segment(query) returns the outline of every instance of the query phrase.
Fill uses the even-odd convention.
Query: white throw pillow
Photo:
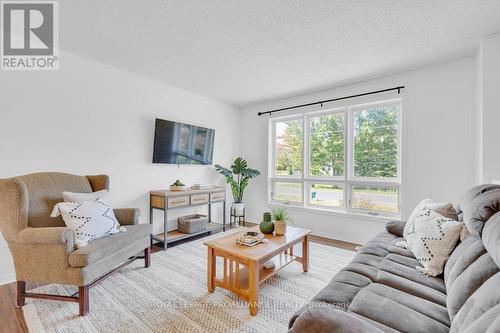
[[[99,197],[93,201],[62,202],[55,205],[51,217],[55,217],[62,215],[64,221],[67,227],[74,231],[77,249],[86,246],[90,241],[123,231],[119,224],[109,203],[102,200]]]
[[[423,267],[417,266],[416,269],[428,275],[436,276],[442,273],[446,262],[456,245],[464,223],[443,216],[428,207],[424,207],[414,218],[412,223],[409,225],[408,232],[405,237],[408,249],[413,253],[417,260],[421,263]]]
[[[90,201],[94,201],[98,199],[109,204],[110,203],[109,192],[108,190],[102,190],[94,192],[86,193],[64,192],[62,192],[63,200],[66,202],[71,202]]]
[[[433,200],[429,199],[424,199],[417,205],[408,219],[403,231],[403,237],[407,240],[407,235],[410,227],[414,222],[417,215],[421,213],[423,209],[428,208],[443,216],[455,220],[459,220],[453,204],[449,203],[434,202]]]

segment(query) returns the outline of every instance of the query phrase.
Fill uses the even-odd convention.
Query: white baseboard
[[[11,283],[16,281],[15,273],[10,273],[12,274],[3,275],[5,276],[0,276],[0,285],[3,285]]]

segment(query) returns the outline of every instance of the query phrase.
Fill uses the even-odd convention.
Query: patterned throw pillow
[[[408,231],[405,236],[407,248],[411,251],[424,268],[417,266],[416,269],[428,275],[436,276],[442,273],[446,262],[456,245],[463,226],[463,223],[457,221],[441,215],[428,207],[423,207],[420,212],[416,215],[412,222],[408,222]]]
[[[77,249],[86,246],[90,241],[123,231],[119,224],[109,203],[98,196],[94,201],[63,202],[56,204],[50,217],[55,217],[62,215],[64,221],[67,227],[74,231]]]
[[[453,204],[444,202],[436,202],[431,199],[424,199],[419,203],[413,211],[408,220],[404,228],[403,237],[406,239],[410,227],[413,223],[417,215],[421,213],[422,209],[427,208],[432,210],[441,215],[451,219],[458,220],[458,217]]]

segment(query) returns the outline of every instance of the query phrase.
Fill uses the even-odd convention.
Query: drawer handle
[[[199,201],[203,201],[207,199],[205,198],[196,198],[192,199],[192,201],[196,202]]]
[[[185,200],[180,200],[182,201],[171,201],[171,204],[174,204],[185,203]]]

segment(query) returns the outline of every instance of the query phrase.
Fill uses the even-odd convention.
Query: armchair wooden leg
[[[81,316],[85,316],[89,311],[89,285],[84,285],[86,286],[79,286],[79,315]]]
[[[20,307],[24,306],[25,304],[25,298],[26,286],[26,282],[24,281],[17,281],[17,306]]]
[[[151,259],[151,250],[149,246],[148,248],[144,249],[144,258],[145,266],[146,268],[150,267]]]

